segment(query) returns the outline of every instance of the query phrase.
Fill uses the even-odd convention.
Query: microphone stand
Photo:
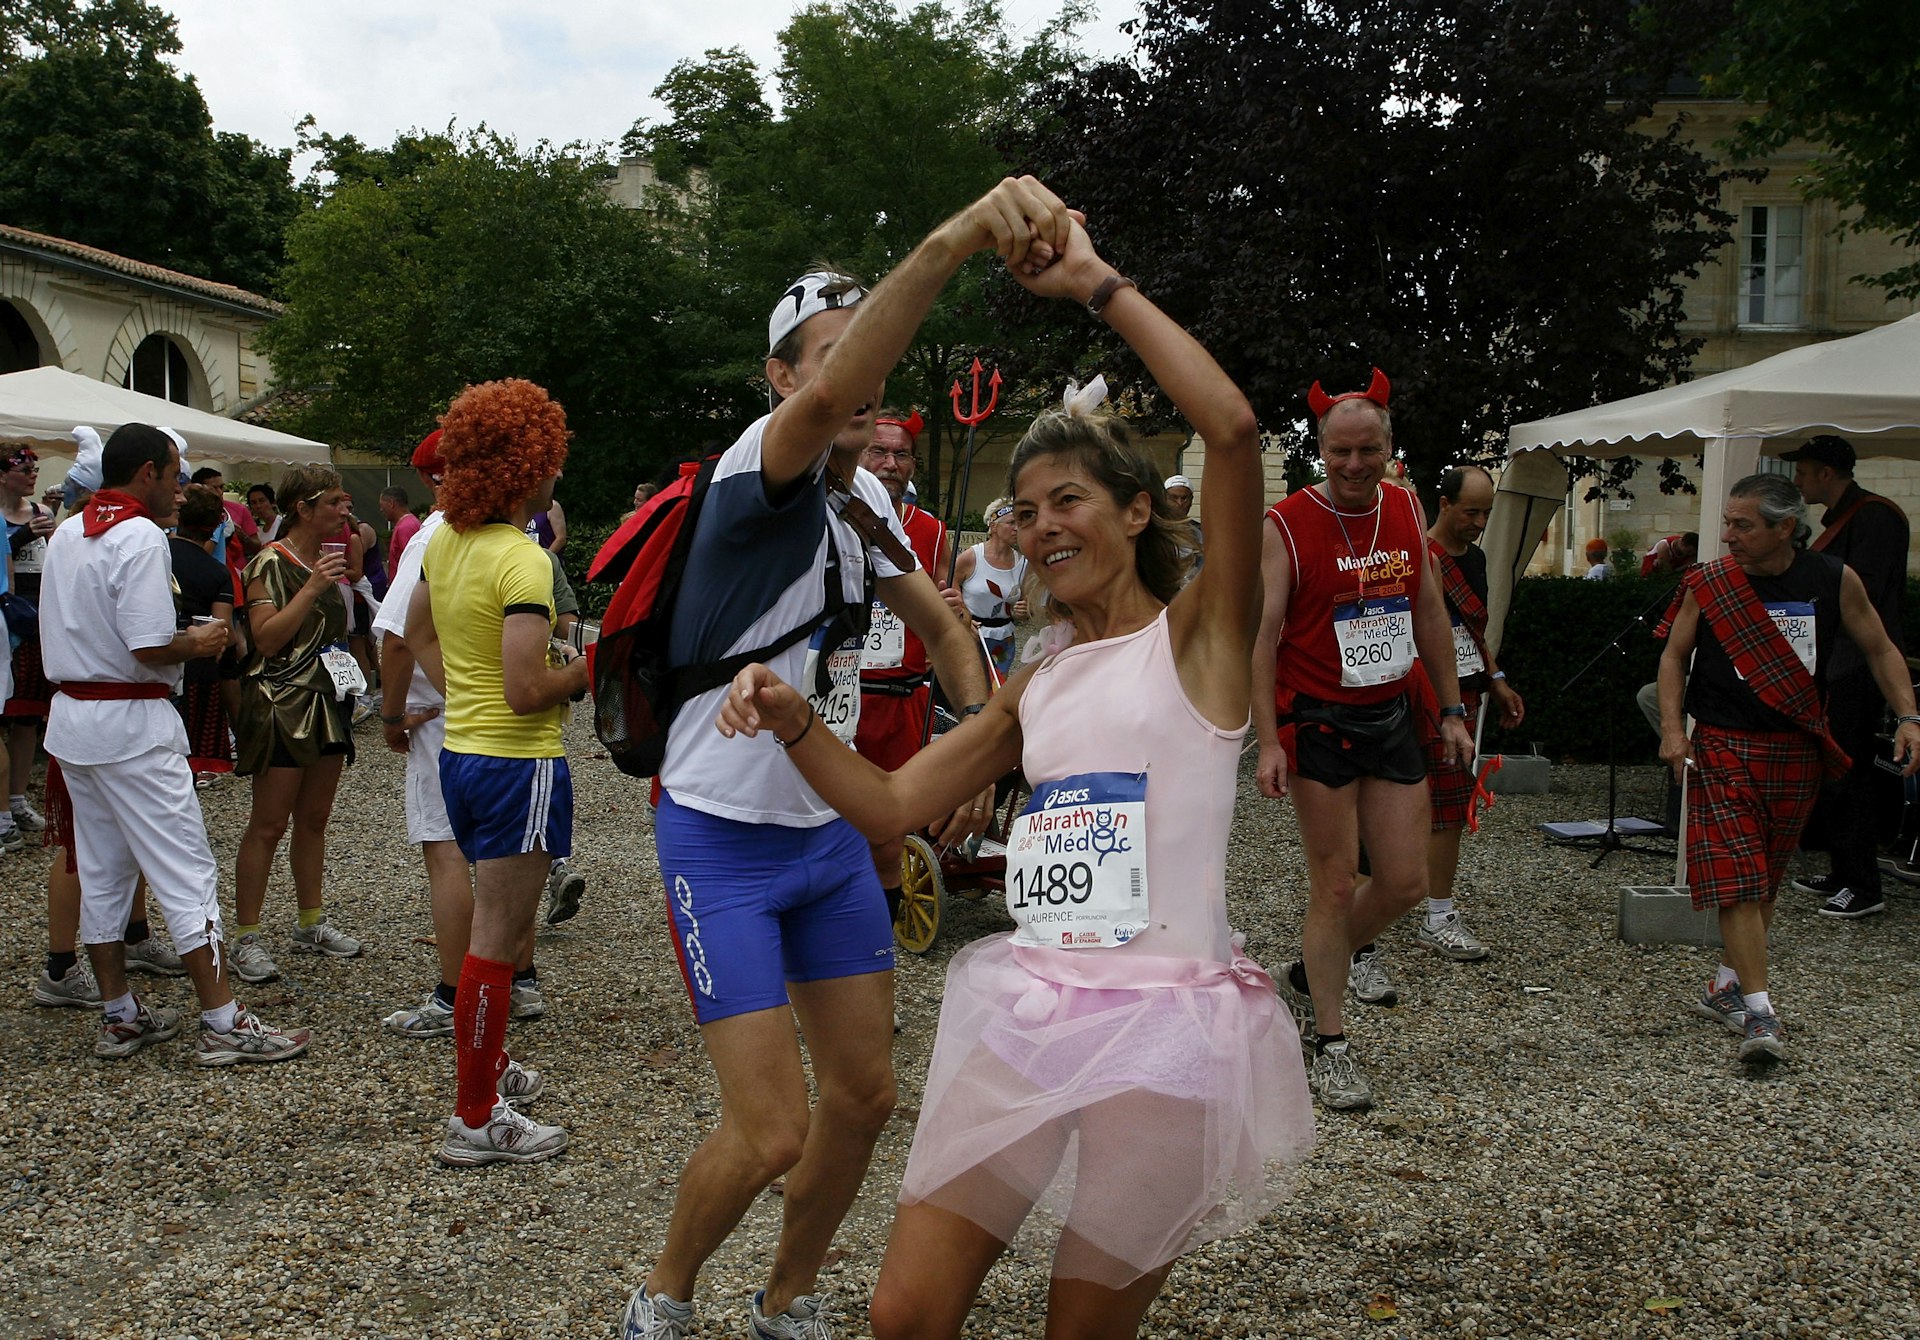
[[[1674,855],[1670,849],[1635,844],[1623,838],[1617,828],[1617,755],[1616,732],[1607,731],[1607,815],[1603,831],[1597,835],[1557,837],[1553,832],[1554,825],[1541,825],[1544,831],[1562,845],[1585,848],[1596,847],[1598,852],[1589,867],[1598,869],[1611,854],[1622,851],[1656,855]],[[1621,659],[1609,662],[1607,681],[1611,685],[1613,671],[1626,657],[1626,639],[1637,630],[1652,631],[1648,618],[1671,601],[1672,590],[1664,590],[1643,608],[1563,684],[1559,692],[1564,696],[1614,651]]]

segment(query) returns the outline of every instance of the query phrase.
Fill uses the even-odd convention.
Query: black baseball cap
[[[1849,441],[1836,435],[1820,435],[1812,438],[1798,450],[1783,453],[1781,459],[1791,462],[1797,462],[1803,459],[1830,466],[1838,470],[1851,471],[1856,463],[1856,453]]]

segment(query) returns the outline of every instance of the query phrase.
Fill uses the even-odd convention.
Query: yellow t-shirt
[[[521,530],[505,523],[493,523],[463,533],[443,524],[430,539],[423,561],[422,578],[429,587],[433,622],[442,651],[446,686],[446,748],[458,753],[510,758],[548,758],[562,756],[565,703],[525,716],[514,713],[505,700],[502,664],[502,630],[507,614],[539,612],[554,623],[552,567],[546,553]]]

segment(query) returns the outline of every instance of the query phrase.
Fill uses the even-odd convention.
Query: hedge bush
[[[1662,645],[1650,635],[1676,582],[1671,574],[1652,578],[1624,574],[1603,582],[1561,577],[1528,577],[1517,583],[1498,660],[1527,705],[1526,722],[1505,737],[1490,720],[1483,747],[1521,752],[1534,741],[1552,759],[1578,762],[1605,763],[1610,739],[1619,763],[1657,762],[1658,741],[1634,701],[1638,689],[1655,678]],[[1562,686],[1622,629],[1644,612],[1644,627],[1634,629],[1580,680],[1562,693]]]

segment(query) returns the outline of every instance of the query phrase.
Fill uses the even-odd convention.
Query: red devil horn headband
[[[917,443],[917,439],[925,425],[923,415],[917,410],[913,410],[906,419],[892,418],[881,418],[876,420],[876,424],[886,424],[901,427],[912,442]]]
[[[1316,420],[1324,418],[1334,405],[1342,401],[1356,399],[1365,399],[1376,403],[1384,409],[1388,407],[1390,394],[1390,384],[1388,379],[1377,367],[1372,370],[1372,377],[1368,389],[1363,392],[1356,391],[1334,396],[1327,396],[1317,379],[1309,391],[1308,400],[1310,408]]]

